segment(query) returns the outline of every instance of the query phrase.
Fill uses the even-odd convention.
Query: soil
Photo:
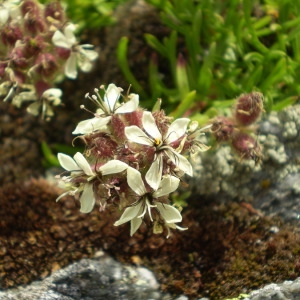
[[[190,199],[188,208],[183,211],[183,226],[190,228],[184,232],[173,231],[170,238],[166,239],[164,235],[154,235],[145,223],[134,236],[130,238],[128,224],[116,228],[113,223],[119,216],[107,210],[103,213],[96,210],[89,214],[80,214],[79,203],[71,197],[65,197],[56,204],[55,200],[62,191],[51,185],[45,179],[33,179],[19,185],[7,184],[0,189],[1,208],[0,213],[0,288],[6,289],[42,278],[54,271],[82,258],[92,257],[100,248],[122,262],[146,266],[154,272],[161,285],[161,289],[175,295],[184,294],[192,298],[208,296],[212,299],[222,299],[240,294],[259,287],[270,282],[279,282],[300,276],[300,232],[290,225],[283,224],[279,219],[264,217],[248,204],[235,203],[201,199]]]

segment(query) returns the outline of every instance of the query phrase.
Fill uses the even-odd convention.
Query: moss
[[[300,263],[298,259],[300,236],[290,225],[285,225],[278,219],[267,218],[260,215],[249,205],[234,203],[221,204],[213,201],[191,199],[189,207],[184,213],[184,225],[190,229],[183,232],[176,232],[167,240],[163,236],[150,234],[145,224],[134,237],[129,238],[129,229],[126,225],[119,228],[113,226],[112,221],[118,217],[108,211],[100,213],[96,210],[87,216],[78,212],[78,203],[72,198],[65,198],[56,204],[55,200],[60,191],[52,187],[44,180],[31,180],[21,185],[8,184],[0,189],[1,208],[0,215],[1,228],[0,239],[0,283],[2,288],[10,288],[17,285],[29,283],[34,280],[45,277],[53,271],[63,267],[72,262],[84,257],[92,257],[97,250],[102,249],[123,262],[140,264],[153,270],[161,284],[163,290],[176,294],[184,293],[190,297],[199,297],[208,296],[212,299],[221,299],[227,297],[233,297],[268,283],[292,279],[300,275]],[[276,234],[272,229],[275,225],[280,229]]]

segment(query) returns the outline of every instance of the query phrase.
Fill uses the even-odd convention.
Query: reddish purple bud
[[[23,38],[23,34],[20,28],[14,24],[7,24],[1,31],[1,37],[2,41],[5,46],[14,46],[16,42],[17,41]]]
[[[261,93],[257,92],[253,92],[248,94],[243,94],[238,98],[235,110],[234,116],[237,123],[242,126],[247,126],[253,124],[260,117],[261,113],[263,110],[263,96]]]
[[[40,9],[38,5],[37,1],[33,0],[23,0],[21,7],[21,12],[24,17],[27,13],[31,13],[36,15],[36,16],[40,14]]]
[[[35,86],[36,92],[39,98],[43,95],[44,92],[50,88],[52,87],[47,83],[43,81],[37,81],[35,84]]]
[[[219,116],[212,120],[212,125],[211,130],[212,134],[215,138],[217,142],[225,142],[231,140],[234,130],[234,123],[232,119],[227,117]]]
[[[26,78],[24,74],[24,72],[21,72],[17,70],[14,70],[13,78],[15,82],[19,83],[20,84],[24,84],[26,82]]]
[[[88,136],[89,141],[90,142],[86,141],[92,155],[100,159],[100,161],[103,159],[113,158],[116,149],[118,145],[114,140],[112,140],[108,134],[102,132],[98,132],[94,134],[92,134],[89,138]]]
[[[111,119],[112,132],[113,132],[116,138],[122,141],[125,139],[125,135],[124,130],[126,125],[124,123],[118,116],[114,114]]]
[[[33,57],[31,56],[36,56],[44,49],[45,45],[44,38],[41,36],[37,36],[33,38],[28,36],[24,38],[24,55],[28,58]]]
[[[42,76],[48,77],[52,75],[56,72],[58,67],[57,64],[56,59],[52,54],[48,53],[44,53],[39,55],[35,63],[35,71],[39,74],[44,75]]]
[[[25,15],[24,20],[24,26],[27,31],[32,35],[35,35],[41,32],[44,32],[46,28],[46,25],[42,19],[41,16],[31,12],[29,12]]]
[[[1,76],[2,80],[5,75],[5,71],[8,65],[8,62],[5,62],[1,61],[0,64],[0,78]]]
[[[56,50],[55,50],[57,54],[59,57],[60,58],[64,60],[67,60],[69,57],[71,53],[71,50],[70,49],[62,48],[56,48]]]
[[[136,125],[138,127],[142,128],[142,121],[143,111],[141,110],[137,110],[135,111],[130,113],[124,114],[124,116],[129,125]]]
[[[19,48],[14,48],[11,55],[11,62],[14,67],[19,68],[24,68],[28,67],[29,61],[25,58],[24,54],[24,50],[23,47],[17,47]]]
[[[241,158],[248,159],[252,159],[256,162],[254,163],[259,163],[262,157],[261,149],[259,145],[255,139],[246,133],[239,131],[233,135],[232,144],[233,149],[238,153]]]
[[[55,1],[47,4],[45,8],[44,15],[46,20],[53,19],[58,21],[61,23],[63,23],[65,19],[65,16],[64,11],[59,1]]]
[[[180,67],[186,67],[186,61],[184,57],[181,53],[179,53],[177,61],[177,65]]]

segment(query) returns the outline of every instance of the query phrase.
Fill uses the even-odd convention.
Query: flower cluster
[[[242,94],[237,100],[234,109],[232,117],[219,116],[212,120],[211,131],[217,142],[226,142],[230,144],[235,151],[239,154],[242,159],[253,159],[255,163],[259,163],[262,157],[262,152],[260,146],[251,134],[255,130],[252,126],[259,118],[263,110],[263,95],[258,92],[253,92],[248,94]]]
[[[4,98],[4,101],[11,100],[13,104],[19,107],[25,102],[29,101],[33,102],[28,107],[28,112],[34,115],[42,114],[42,117],[51,117],[53,114],[52,106],[61,104],[62,91],[54,87],[54,82],[63,78],[62,74],[69,78],[74,79],[77,77],[77,64],[81,70],[86,72],[91,69],[92,63],[98,56],[97,52],[92,49],[93,45],[79,45],[74,34],[75,26],[67,21],[64,11],[59,1],[50,2],[44,5],[40,4],[37,0],[7,0],[0,4],[0,97]]]
[[[104,91],[104,97],[97,88],[94,95],[87,94],[86,97],[94,102],[98,108],[93,118],[80,122],[73,132],[86,145],[84,154],[77,152],[73,158],[60,152],[58,156],[59,162],[66,172],[60,175],[60,184],[67,190],[57,200],[68,194],[73,195],[79,199],[81,212],[90,213],[96,204],[102,211],[108,208],[118,208],[123,212],[120,218],[114,223],[115,227],[130,221],[130,235],[134,234],[144,222],[152,225],[154,234],[166,231],[169,237],[170,228],[185,230],[177,225],[182,219],[180,210],[170,204],[169,194],[177,189],[184,174],[193,175],[192,166],[184,154],[208,150],[198,137],[203,134],[196,124],[187,118],[180,118],[174,121],[161,110],[150,112],[139,108],[139,96],[135,94],[122,95],[122,89],[111,83],[106,90],[102,85],[100,89]]]

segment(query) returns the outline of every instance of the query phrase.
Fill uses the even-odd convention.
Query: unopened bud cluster
[[[96,59],[98,55],[93,49],[91,45],[78,45],[75,35],[74,36],[75,25],[68,22],[63,9],[59,1],[55,1],[44,5],[40,4],[37,0],[25,0],[21,1],[13,0],[6,0],[0,4],[0,96],[5,100],[12,100],[13,104],[19,107],[25,102],[29,101],[33,102],[28,107],[28,111],[34,115],[42,113],[43,117],[51,117],[53,114],[52,105],[60,105],[62,92],[58,89],[54,88],[54,82],[63,78],[62,74],[72,79],[77,78],[77,64],[82,71],[89,71],[92,66],[92,61]]]
[[[254,92],[247,94],[242,94],[237,100],[234,109],[232,117],[219,116],[213,119],[212,122],[211,132],[218,143],[225,142],[229,143],[242,159],[253,159],[257,164],[261,159],[262,155],[260,146],[252,135],[254,132],[254,128],[252,126],[259,118],[263,110],[263,95],[258,92]]]
[[[166,232],[169,237],[170,228],[185,230],[176,224],[182,221],[181,211],[170,203],[169,194],[177,189],[184,174],[192,176],[193,172],[192,166],[185,156],[190,153],[194,154],[198,151],[204,151],[208,149],[198,138],[203,134],[196,123],[192,122],[187,118],[181,118],[173,120],[165,115],[164,111],[159,109],[153,112],[146,111],[139,107],[139,96],[133,93],[122,95],[122,89],[111,83],[106,89],[102,86],[92,95],[87,94],[86,98],[92,100],[98,108],[93,118],[80,122],[73,132],[85,145],[84,153],[77,152],[73,158],[60,152],[58,156],[59,162],[66,172],[60,175],[60,184],[67,190],[57,200],[68,194],[76,197],[80,202],[80,211],[84,213],[90,213],[96,205],[102,211],[109,209],[117,209],[123,212],[119,220],[114,223],[115,227],[130,221],[130,235],[134,234],[144,222],[156,233]]]

